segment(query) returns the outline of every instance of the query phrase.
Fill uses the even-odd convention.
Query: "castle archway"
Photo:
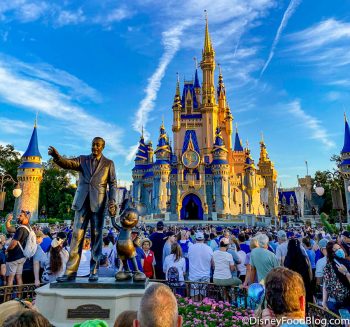
[[[203,210],[202,203],[200,199],[197,195],[196,195],[192,193],[188,194],[183,198],[181,211],[180,212],[180,218],[183,220],[203,220]]]

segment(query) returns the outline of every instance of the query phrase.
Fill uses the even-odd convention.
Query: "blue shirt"
[[[144,252],[143,251],[140,247],[136,247],[136,260],[138,267],[139,271],[143,272],[143,268],[142,265],[141,260],[145,258]],[[128,259],[128,263],[129,269],[133,271],[134,268],[133,267],[132,260],[130,259]]]
[[[250,246],[244,243],[241,243],[240,245],[240,249],[246,253],[247,254],[251,252],[250,247]]]
[[[43,240],[41,244],[40,245],[43,251],[46,253],[50,250],[51,244],[52,241],[50,237],[46,236],[48,237],[43,238]]]
[[[316,268],[315,253],[312,249],[306,249],[306,252],[309,258],[311,264],[311,268],[314,269]]]

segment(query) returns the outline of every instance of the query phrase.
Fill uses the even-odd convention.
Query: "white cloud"
[[[311,134],[311,138],[316,140],[320,142],[327,148],[331,148],[335,147],[335,143],[330,139],[330,136],[326,129],[322,126],[322,122],[317,118],[310,115],[303,110],[298,100],[292,102],[287,105],[288,112],[293,116],[302,127],[309,130]]]
[[[60,11],[56,21],[57,26],[74,25],[84,22],[86,18],[81,8],[80,8],[76,11],[72,11],[64,10]]]
[[[32,74],[30,76],[26,73],[30,65],[12,59],[7,63],[3,56],[0,60],[0,99],[4,102],[25,108],[32,111],[37,111],[56,119],[68,132],[85,141],[89,141],[98,134],[106,139],[108,148],[111,148],[115,154],[124,154],[121,137],[124,132],[112,123],[103,121],[87,113],[80,104],[69,96],[60,85],[68,85],[66,78],[61,83],[58,79],[59,75],[53,76],[47,71],[41,71],[38,67],[34,67],[30,70]],[[71,87],[77,84],[78,79],[76,77],[73,84],[68,86]],[[60,71],[63,76],[72,76],[67,73]],[[49,67],[45,63],[43,67]],[[85,85],[82,81],[80,84]],[[73,89],[72,93],[76,93]],[[48,77],[45,80],[44,76]]]
[[[2,117],[0,119],[0,129],[2,133],[14,134],[23,135],[23,130],[29,129],[34,126],[19,120],[14,120]]]
[[[270,51],[268,58],[265,63],[263,68],[262,69],[260,74],[260,78],[261,78],[268,66],[272,59],[273,58],[276,47],[281,37],[281,35],[287,24],[289,20],[295,11],[298,5],[300,4],[301,0],[291,0],[285,12],[284,13],[283,17],[278,29],[271,48]]]

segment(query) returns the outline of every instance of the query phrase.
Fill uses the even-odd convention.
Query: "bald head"
[[[169,287],[160,283],[152,283],[146,290],[141,300],[140,306],[138,311],[137,318],[134,322],[134,327],[178,327],[182,325],[182,317],[178,315],[178,311],[177,300]]]

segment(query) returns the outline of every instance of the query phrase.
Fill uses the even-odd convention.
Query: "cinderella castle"
[[[172,107],[173,119],[172,129],[174,144],[171,145],[163,123],[160,128],[160,133],[157,146],[154,151],[151,141],[146,143],[143,134],[140,140],[132,174],[133,178],[132,195],[134,201],[144,208],[145,215],[151,215],[155,218],[168,218],[172,220],[202,220],[222,218],[232,219],[239,214],[250,214],[276,216],[278,208],[277,175],[273,162],[269,159],[264,140],[260,141],[260,157],[257,166],[251,156],[248,145],[243,148],[237,128],[233,136],[233,117],[226,98],[226,90],[221,69],[219,74],[217,87],[214,82],[215,62],[215,53],[211,40],[208,27],[208,20],[206,20],[204,44],[200,66],[202,73],[202,84],[196,68],[194,81],[185,81],[181,94],[179,79],[178,79]]]

